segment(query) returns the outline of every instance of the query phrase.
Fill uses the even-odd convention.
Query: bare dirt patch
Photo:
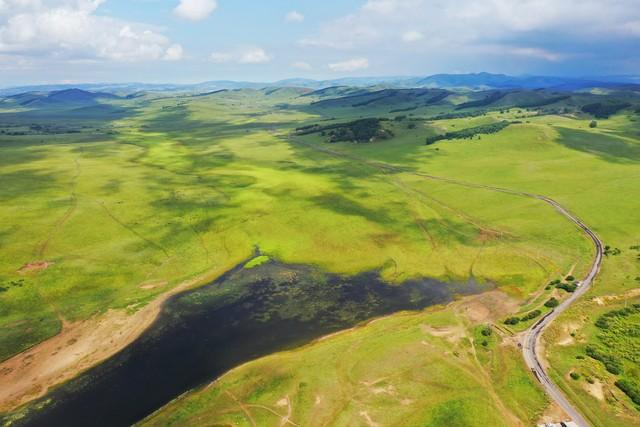
[[[201,276],[184,282],[159,297],[133,314],[128,314],[127,310],[111,310],[104,314],[85,321],[70,323],[65,321],[59,334],[5,361],[0,364],[0,412],[10,411],[27,402],[42,396],[52,387],[74,377],[118,352],[139,337],[153,322],[159,313],[163,303],[171,296],[212,278]]]
[[[576,340],[572,334],[576,332],[576,331],[580,329],[581,325],[580,323],[572,322],[562,324],[562,326],[557,342],[558,345],[565,346],[573,345],[576,341]]]
[[[466,336],[465,330],[462,326],[440,327],[435,327],[423,324],[420,329],[425,333],[438,337],[443,338],[452,343],[456,343],[457,342]]]
[[[593,384],[591,384],[587,382],[584,383],[584,387],[587,392],[594,397],[600,401],[604,401],[605,396],[604,395],[604,391],[603,384],[596,380]]]
[[[472,324],[476,324],[493,322],[507,315],[517,311],[519,306],[518,302],[500,290],[495,290],[467,298],[460,304],[456,311],[460,314],[464,315]]]
[[[139,287],[140,289],[149,290],[155,289],[161,287],[165,286],[169,283],[167,281],[159,280],[155,281],[151,281],[142,283]]]
[[[45,261],[37,261],[35,262],[29,263],[24,265],[19,269],[18,270],[19,273],[24,274],[31,272],[35,272],[44,270],[53,265],[53,262]]]
[[[539,424],[552,423],[556,423],[561,420],[565,420],[569,418],[562,408],[553,400],[545,410],[538,421]]]

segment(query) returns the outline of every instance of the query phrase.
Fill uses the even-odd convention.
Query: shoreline
[[[0,363],[0,413],[8,413],[27,403],[43,396],[53,388],[77,376],[119,352],[140,337],[157,319],[164,304],[173,296],[219,279],[230,270],[217,268],[212,271],[184,281],[158,296],[133,314],[127,314],[127,309],[109,309],[106,313],[78,322],[64,323],[59,333]]]

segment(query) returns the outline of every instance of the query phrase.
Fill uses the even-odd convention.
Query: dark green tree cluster
[[[541,312],[540,310],[534,310],[521,317],[514,316],[509,318],[505,319],[504,324],[510,325],[514,325],[519,323],[521,322],[525,322],[540,316]]]
[[[495,91],[487,95],[482,99],[478,100],[465,102],[456,106],[456,110],[460,110],[463,109],[480,107],[487,106],[501,99],[508,94],[506,92]]]
[[[607,246],[604,247],[604,252],[605,256],[616,256],[620,254],[621,254],[621,250],[618,248],[613,248],[607,245]]]
[[[387,139],[393,137],[393,132],[383,128],[381,122],[389,120],[378,118],[365,118],[345,123],[340,123],[323,126],[316,124],[308,125],[296,128],[297,135],[304,135],[316,133],[320,133],[324,136],[327,136],[327,142],[352,141],[360,143],[364,142],[368,142],[374,139]]]
[[[484,134],[492,134],[497,133],[509,126],[511,123],[505,120],[496,123],[488,124],[452,132],[448,132],[444,134],[427,137],[426,141],[426,145],[431,145],[441,140],[464,139],[472,139],[474,136]]]
[[[560,303],[554,296],[547,301],[545,302],[544,306],[550,308],[554,308],[558,306]]]
[[[593,359],[600,361],[604,365],[606,370],[611,373],[615,375],[619,375],[622,371],[622,364],[615,356],[608,354],[596,347],[589,344],[585,349],[586,354]]]
[[[633,314],[640,313],[640,304],[633,304],[631,306],[616,310],[613,310],[606,313],[599,317],[595,323],[596,326],[602,329],[609,329],[609,325],[610,321],[616,318],[622,318],[627,317]]]
[[[360,143],[369,142],[375,139],[387,139],[393,136],[391,132],[382,128],[380,119],[374,118],[368,118],[366,119],[362,119],[351,122],[332,130],[327,133],[328,137],[327,141],[333,143],[343,141],[354,141]]]
[[[560,95],[558,96],[552,96],[552,97],[535,100],[521,102],[515,105],[515,107],[520,108],[531,108],[545,106],[553,104],[570,98],[570,95]]]
[[[468,112],[442,113],[428,119],[433,121],[440,120],[448,120],[461,118],[465,118],[482,116],[486,116],[486,111],[470,111]]]
[[[636,382],[624,378],[615,382],[615,385],[627,395],[635,404],[640,406],[640,385]]]
[[[597,118],[602,119],[607,119],[612,115],[623,109],[627,108],[631,106],[631,104],[625,102],[615,101],[608,102],[598,102],[590,104],[584,105],[581,110],[586,113],[590,114]]]

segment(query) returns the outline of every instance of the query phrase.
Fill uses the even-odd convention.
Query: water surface
[[[156,322],[135,342],[103,363],[54,390],[42,399],[28,407],[26,416],[13,425],[42,426],[126,426],[137,422],[186,391],[209,382],[235,366],[267,354],[301,345],[326,334],[345,329],[372,318],[403,310],[419,310],[431,305],[451,301],[455,294],[473,293],[483,289],[473,281],[463,284],[444,283],[431,279],[408,281],[401,285],[388,285],[374,272],[350,277],[328,274],[307,266],[287,265],[272,262],[250,269],[237,268],[209,285],[175,296],[165,304]]]

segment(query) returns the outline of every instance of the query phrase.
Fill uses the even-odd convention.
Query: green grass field
[[[266,91],[243,90],[198,97],[146,98],[118,103],[128,111],[113,117],[98,112],[89,126],[71,134],[10,136],[0,134],[0,176],[4,184],[0,191],[0,361],[58,333],[63,322],[81,321],[119,307],[134,311],[177,284],[203,273],[219,274],[251,256],[258,247],[262,254],[289,263],[312,264],[332,272],[348,274],[378,269],[386,280],[397,283],[416,276],[450,280],[474,278],[494,284],[515,303],[486,320],[500,325],[507,315],[540,308],[549,296],[562,293],[543,290],[547,282],[572,272],[578,277],[585,273],[594,249],[581,232],[550,207],[537,200],[429,179],[425,174],[543,194],[555,198],[593,228],[607,245],[623,249],[622,255],[609,257],[591,294],[548,332],[548,354],[557,377],[581,408],[600,408],[586,412],[595,425],[632,425],[640,419],[638,411],[622,393],[613,389],[615,401],[597,400],[578,382],[563,379],[574,366],[576,343],[561,346],[553,343],[558,331],[597,306],[609,310],[612,299],[599,306],[596,297],[623,295],[638,287],[640,265],[627,248],[640,242],[640,214],[633,204],[640,194],[639,116],[627,111],[589,129],[590,117],[576,113],[539,115],[503,105],[483,116],[437,120],[427,119],[452,108],[442,104],[418,108],[403,120],[384,122],[395,137],[366,144],[327,144],[320,135],[296,136],[293,129],[304,124],[352,120],[363,115],[394,118],[393,108],[411,104],[319,107],[295,90]],[[149,419],[150,424],[245,424],[272,425],[287,417],[296,423],[372,424],[452,425],[509,425],[535,422],[545,409],[546,399],[527,371],[508,332],[495,332],[483,346],[478,322],[463,316],[455,306],[393,316],[290,352],[277,354],[240,366],[208,388],[183,397]],[[505,120],[519,121],[496,134],[481,135],[480,139],[441,141],[427,147],[425,137]],[[0,124],[22,120],[22,124],[44,119],[7,110]],[[596,339],[597,330],[584,320],[578,329],[585,343]],[[613,379],[603,374],[601,381],[611,385]]]

